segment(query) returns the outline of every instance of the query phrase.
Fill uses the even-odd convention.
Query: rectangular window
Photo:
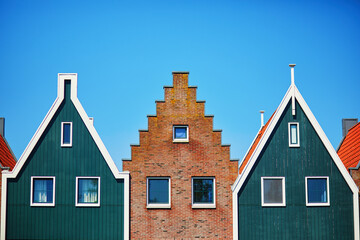
[[[328,206],[330,205],[329,196],[329,178],[327,177],[305,177],[306,193],[306,205],[309,206]]]
[[[262,206],[268,207],[285,206],[286,206],[285,183],[285,177],[261,177],[261,188]]]
[[[72,122],[62,122],[61,125],[61,146],[64,147],[71,147],[72,145]]]
[[[215,178],[213,177],[193,177],[192,180],[192,208],[216,208],[215,193]]]
[[[100,177],[76,177],[76,206],[89,207],[87,206],[91,207],[93,206],[95,207],[100,206]]]
[[[171,206],[171,198],[170,194],[171,190],[170,185],[170,178],[168,177],[148,177],[147,180],[147,208],[170,208]]]
[[[298,147],[300,146],[299,139],[299,123],[294,122],[290,122],[288,125],[289,131],[288,129],[289,139],[289,147]]]
[[[188,126],[173,126],[173,142],[187,142],[189,141]]]
[[[31,206],[55,206],[55,177],[41,176],[37,176],[35,177],[31,177],[31,197],[30,195],[31,201]]]

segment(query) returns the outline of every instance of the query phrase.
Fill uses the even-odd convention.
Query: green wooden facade
[[[354,222],[353,193],[306,115],[300,105],[296,101],[296,116],[292,115],[291,101],[289,101],[279,120],[267,141],[245,181],[238,193],[238,238],[247,240],[258,239],[354,239]],[[262,207],[261,200],[261,178],[265,176],[280,176],[285,177],[286,207]],[[306,206],[305,191],[305,176],[329,176],[330,206]],[[300,147],[289,147],[288,122],[299,122]]]
[[[8,179],[7,188],[6,233],[6,239],[124,239],[124,179],[116,179],[76,108],[70,98],[71,86],[70,81],[65,81],[65,96],[62,102],[16,177]],[[30,206],[30,194],[31,176],[55,176],[55,207],[38,207]],[[100,177],[100,207],[75,207],[76,178],[80,176],[93,176]],[[73,122],[72,147],[61,147],[60,141],[61,127],[61,122]]]

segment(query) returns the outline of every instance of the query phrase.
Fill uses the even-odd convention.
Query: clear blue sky
[[[290,84],[290,72],[289,63],[296,63],[294,81],[335,149],[341,140],[341,118],[360,117],[360,74],[360,2],[356,0],[328,1],[204,1],[189,0],[169,1],[20,1],[0,0],[0,116],[6,118],[6,137],[15,154],[19,158],[57,96],[57,73],[78,72],[78,97],[88,115],[94,118],[95,127],[116,164],[121,169],[121,158],[130,158],[130,143],[138,143],[138,129],[147,129],[147,114],[155,114],[155,100],[163,99],[163,85],[172,85],[172,71],[190,71],[189,84],[198,86],[198,100],[206,100],[206,114],[214,114],[214,129],[223,129],[223,143],[231,145],[231,157],[242,159],[260,127],[259,110],[265,110],[265,121],[275,111]]]

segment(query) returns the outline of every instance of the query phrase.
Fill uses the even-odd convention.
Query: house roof
[[[77,97],[77,73],[58,73],[58,95],[55,101],[29,143],[24,152],[15,166],[12,172],[7,173],[7,178],[15,178],[30,155],[32,151],[47,127],[52,119],[59,108],[64,99],[65,80],[71,81],[70,98],[85,125],[95,142],[109,167],[113,174],[115,178],[123,178],[128,176],[129,172],[119,172],[115,164],[102,141],[96,130],[93,125],[92,120],[90,120]]]
[[[241,174],[241,173],[248,162],[253,153],[260,141],[260,140],[268,126],[275,113],[275,111],[265,125],[261,127],[259,131],[245,156],[244,160],[242,162],[239,167],[239,174]]]
[[[1,167],[9,167],[11,171],[13,169],[16,163],[15,157],[14,156],[10,148],[5,139],[1,134],[0,137],[0,161]]]
[[[358,166],[360,159],[360,122],[350,128],[347,134],[343,140],[337,152],[339,156],[346,168],[347,169],[351,168],[355,168]]]
[[[359,239],[359,209],[358,205],[359,201],[358,196],[358,188],[345,167],[318,122],[295,85],[293,78],[293,68],[292,71],[292,81],[289,88],[276,111],[263,128],[258,133],[243,162],[240,166],[241,170],[235,182],[232,186],[233,196],[233,238],[238,239],[238,231],[236,226],[238,226],[238,194],[240,190],[245,183],[253,168],[257,166],[256,163],[259,159],[261,153],[273,132],[276,128],[278,122],[281,121],[281,117],[289,103],[291,102],[292,114],[296,116],[296,106],[295,102],[297,101],[303,111],[319,137],[335,164],[347,183],[353,194],[354,222],[354,233],[355,239]]]

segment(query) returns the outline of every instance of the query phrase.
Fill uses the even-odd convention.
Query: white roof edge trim
[[[329,154],[350,188],[353,193],[354,226],[354,239],[360,239],[359,222],[359,207],[358,188],[338,156],[330,142],[308,106],[300,93],[295,85],[290,85],[290,86],[274,115],[258,144],[250,158],[249,161],[233,185],[233,204],[238,204],[237,195],[243,184],[247,178],[251,170],[256,162],[258,157],[267,141],[269,137],[273,131],[286,106],[291,99],[293,94],[300,106],[309,120],[315,131],[324,145]],[[238,228],[237,223],[238,214],[237,211],[237,207],[233,207],[233,229]],[[236,239],[238,238],[238,230],[233,230],[233,238]]]
[[[58,96],[46,115],[35,133],[12,171],[7,173],[6,172],[7,178],[16,178],[21,169],[31,153],[50,122],[64,99],[64,94],[65,80],[71,80],[71,95],[70,97],[82,120],[86,126],[104,158],[115,178],[126,178],[126,175],[120,173],[102,141],[99,136],[82,106],[77,97],[77,73],[58,73]]]
[[[7,196],[7,178],[16,178],[21,169],[36,145],[38,141],[43,134],[49,123],[60,106],[64,98],[64,84],[65,80],[71,80],[71,95],[70,97],[81,118],[86,126],[104,158],[110,169],[116,179],[124,179],[124,239],[128,240],[130,237],[129,229],[130,225],[130,189],[129,185],[130,175],[129,171],[119,172],[116,166],[91,122],[82,106],[77,98],[77,73],[58,73],[58,96],[43,120],[27,146],[22,155],[11,172],[7,171],[3,171],[2,178],[3,186],[1,190],[2,196],[6,196]],[[3,201],[1,201],[1,216],[0,239],[5,240],[6,222],[6,206],[7,204],[6,197],[4,197]]]
[[[234,188],[233,192],[238,192],[240,189],[248,174],[252,168],[253,164],[255,163],[252,163],[254,158],[256,159],[260,153],[267,140],[276,124],[287,104],[287,103],[291,98],[291,90],[293,86],[290,86],[276,111],[275,111],[274,115],[270,121],[268,126],[265,130],[264,133],[259,141],[250,158],[248,162],[239,176],[235,183],[233,184]],[[243,179],[243,176],[245,176],[245,179]]]
[[[240,163],[239,161],[238,168],[238,172],[242,164],[249,152],[254,143],[258,136],[261,130],[265,125],[263,126],[261,126],[254,138],[248,149],[246,153],[242,159]],[[239,176],[239,171],[238,174]]]

